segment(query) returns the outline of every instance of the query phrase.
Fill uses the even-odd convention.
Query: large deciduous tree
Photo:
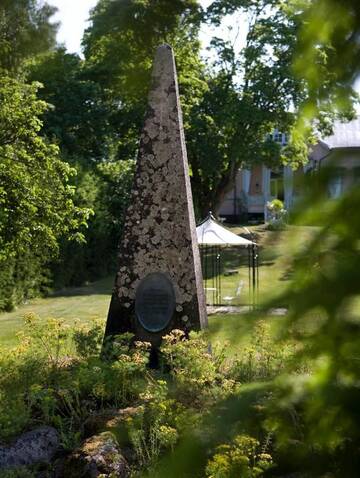
[[[27,72],[26,66],[39,56],[45,54],[54,48],[57,25],[50,21],[56,10],[45,2],[36,0],[2,0],[0,4],[0,309],[9,309],[23,300],[38,294],[50,282],[48,264],[58,252],[60,241],[71,238],[84,238],[79,232],[80,226],[85,224],[89,211],[74,204],[74,189],[69,180],[76,171],[60,159],[58,147],[43,135],[41,117],[49,112],[47,103],[38,99],[39,85],[26,78]],[[64,111],[61,122],[68,122]],[[63,70],[63,78],[58,81],[63,82],[67,72]],[[71,68],[66,68],[71,77]]]
[[[91,17],[91,24],[84,37],[85,69],[89,78],[99,83],[115,105],[110,122],[114,129],[117,157],[122,158],[134,157],[148,89],[152,60],[156,46],[167,41],[174,47],[177,61],[194,195],[198,214],[203,215],[210,209],[216,211],[225,195],[233,186],[237,170],[241,167],[249,167],[255,163],[265,162],[269,165],[281,165],[284,160],[296,165],[307,160],[306,138],[299,137],[294,129],[296,108],[303,103],[309,93],[305,84],[293,71],[293,60],[297,45],[297,37],[303,13],[297,7],[268,0],[215,0],[205,15],[196,0],[179,0],[172,2],[149,0],[100,0]],[[249,19],[246,42],[239,54],[235,54],[233,46],[219,38],[214,38],[211,45],[217,59],[206,67],[200,57],[199,29],[204,19],[218,25],[223,17],[239,10],[246,13]],[[291,133],[291,142],[283,152],[273,141],[266,139],[275,127]],[[320,118],[323,124],[330,118],[327,109]],[[306,130],[310,137],[311,128]]]
[[[43,266],[57,252],[58,242],[61,237],[76,237],[80,224],[84,224],[89,211],[75,206],[73,202],[74,189],[69,185],[69,176],[74,172],[69,165],[60,160],[57,147],[49,143],[39,135],[41,124],[40,117],[46,109],[46,103],[37,99],[37,84],[27,85],[17,80],[1,76],[0,81],[0,289],[0,309],[10,307],[21,300],[38,292],[44,280]]]
[[[88,227],[84,232],[85,242],[80,243],[61,240],[59,258],[50,266],[54,287],[59,288],[66,286],[80,285],[87,281],[95,280],[113,272],[118,239],[121,233],[123,209],[128,197],[131,185],[133,166],[133,160],[114,161],[119,132],[115,130],[113,115],[118,116],[116,97],[112,95],[99,83],[90,78],[83,60],[77,54],[70,54],[61,48],[36,58],[28,67],[29,78],[43,83],[38,95],[52,106],[44,114],[43,134],[58,144],[62,158],[77,169],[77,174],[72,181],[76,188],[74,199],[76,205],[93,209],[94,214],[88,220]]]
[[[240,57],[237,58],[231,45],[218,38],[213,38],[212,45],[217,52],[217,58],[213,70],[208,73],[208,89],[202,97],[200,102],[192,108],[188,139],[189,155],[192,168],[192,180],[199,209],[204,216],[209,209],[216,213],[225,195],[233,186],[237,172],[240,167],[250,167],[254,164],[263,162],[272,166],[278,166],[281,162],[279,146],[272,140],[266,139],[276,126],[286,131],[293,120],[293,116],[289,112],[290,102],[295,101],[300,89],[298,84],[289,74],[290,60],[281,59],[284,64],[277,65],[264,55],[271,37],[280,26],[277,22],[270,25],[255,16],[248,35],[247,42]],[[291,42],[292,29],[289,25],[288,29],[278,34],[278,42]],[[292,160],[300,161],[305,159],[298,156]]]
[[[109,156],[111,147],[111,126],[108,121],[112,105],[106,101],[100,85],[88,79],[84,73],[84,63],[78,55],[67,53],[62,47],[40,56],[28,65],[28,79],[41,82],[43,86],[39,91],[39,97],[51,105],[44,114],[43,133],[49,138],[57,142],[60,148],[63,158],[72,164],[76,164],[85,170],[91,168]]]
[[[18,70],[24,60],[30,58],[39,53],[45,52],[54,47],[57,28],[57,24],[49,21],[57,9],[48,4],[37,0],[1,0],[0,5],[0,69],[5,70],[12,73]]]
[[[303,20],[308,14],[308,2],[277,2],[273,0],[214,0],[207,12],[207,20],[219,26],[225,16],[240,12],[248,19],[246,41],[237,54],[234,46],[220,38],[214,38],[211,45],[218,52],[208,82],[209,88],[198,105],[193,110],[193,118],[188,136],[195,194],[204,215],[207,208],[216,212],[227,192],[232,189],[237,171],[241,167],[250,167],[255,163],[264,163],[272,167],[278,167],[285,163],[296,166],[308,160],[308,145],[317,131],[329,132],[335,115],[334,111],[330,106],[331,98],[319,105],[319,87],[315,99],[314,90],[294,68],[294,60],[299,51],[299,34]],[[311,94],[318,107],[311,122],[303,122],[301,135],[298,130],[297,113],[300,107],[308,104]],[[333,72],[325,68],[327,44],[319,47],[315,69],[323,70],[323,82],[331,82]],[[289,143],[283,151],[268,135],[276,128],[288,133]],[[352,117],[351,101],[338,111],[343,118]]]
[[[83,42],[86,62],[85,67],[88,77],[101,85],[112,104],[116,104],[111,119],[117,146],[117,155],[121,159],[134,157],[138,142],[138,138],[146,106],[152,63],[156,47],[163,43],[170,43],[175,50],[186,122],[190,105],[197,99],[206,86],[201,77],[202,66],[199,55],[200,47],[198,36],[200,14],[201,10],[196,0],[175,0],[171,2],[164,0],[100,0],[91,15],[91,24],[85,34]]]

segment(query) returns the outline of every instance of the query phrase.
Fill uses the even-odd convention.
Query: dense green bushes
[[[46,285],[48,272],[42,269],[58,251],[58,243],[61,237],[83,239],[78,229],[86,222],[89,211],[74,204],[74,191],[69,179],[75,172],[69,165],[60,159],[58,148],[39,135],[41,124],[40,117],[48,106],[37,98],[38,84],[27,84],[22,81],[0,75],[0,309],[9,309],[20,301],[34,296]]]
[[[46,291],[49,284],[49,271],[44,268],[44,261],[43,257],[39,256],[29,249],[20,254],[14,254],[0,262],[1,266],[0,275],[0,311],[10,311],[18,304],[38,295],[40,293]]]
[[[67,54],[63,48],[54,48],[57,25],[49,22],[56,9],[42,2],[27,1],[7,1],[1,6],[0,41],[0,310],[10,310],[20,303],[54,288],[77,285],[103,277],[114,270],[116,262],[116,251],[131,184],[134,162],[134,153],[121,155],[121,161],[116,161],[118,144],[123,141],[113,123],[118,107],[98,83],[85,74],[83,62],[78,55]]]
[[[80,172],[77,184],[76,200],[80,206],[92,208],[93,214],[88,221],[88,226],[84,233],[85,243],[62,241],[58,258],[50,267],[53,288],[57,289],[68,286],[76,286],[81,285],[88,281],[93,281],[115,272],[117,261],[116,256],[124,217],[129,200],[135,166],[135,161],[129,160],[104,163],[100,164],[92,171]]]
[[[265,432],[258,435],[261,425],[254,429],[256,436],[247,436],[241,423],[234,423],[228,433],[215,437],[212,411],[217,405],[241,393],[242,384],[238,379],[240,366],[247,361],[239,356],[239,362],[225,356],[223,347],[215,346],[213,352],[209,352],[207,338],[195,333],[187,341],[181,331],[175,331],[165,337],[161,352],[161,369],[148,370],[149,344],[138,342],[130,348],[131,334],[119,336],[112,345],[113,361],[104,361],[99,358],[104,328],[98,323],[70,328],[55,319],[43,323],[30,314],[25,319],[25,328],[20,337],[19,346],[11,350],[2,350],[0,357],[0,441],[7,442],[22,432],[39,424],[48,424],[56,427],[60,433],[64,453],[79,445],[84,436],[88,420],[102,412],[132,406],[132,413],[112,430],[121,447],[131,447],[134,455],[133,470],[149,470],[156,476],[160,456],[173,456],[189,434],[195,433],[202,447],[206,447],[208,453],[198,462],[203,474],[198,476],[227,477],[240,468],[248,471],[248,476],[261,476],[260,470],[271,463],[270,451],[265,443]],[[260,359],[254,359],[253,368],[254,376],[267,377]],[[266,346],[269,337],[266,331],[260,340]],[[227,440],[229,445],[220,447]]]
[[[20,80],[0,75],[0,310],[10,310],[18,304],[47,291],[52,288],[76,285],[102,277],[114,270],[116,263],[116,252],[124,215],[129,197],[135,161],[102,162],[92,169],[83,169],[78,163],[77,170],[61,159],[58,147],[41,135],[42,122],[41,117],[50,108],[45,102],[38,99],[38,84],[27,84]]]
[[[264,472],[272,467],[272,458],[270,454],[262,451],[260,443],[255,439],[246,435],[237,435],[231,444],[222,445],[217,448],[214,456],[210,459],[206,469],[206,476],[210,478],[226,478],[235,477],[254,478],[264,476]]]

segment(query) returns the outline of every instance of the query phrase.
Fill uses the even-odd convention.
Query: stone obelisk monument
[[[208,326],[199,253],[197,242],[193,205],[174,56],[170,46],[162,45],[157,50],[153,68],[152,83],[145,123],[141,135],[137,165],[130,205],[127,211],[122,239],[120,243],[119,264],[107,321],[106,336],[132,331],[137,340],[150,341],[155,348],[160,345],[162,337],[173,329],[181,329],[187,332]]]

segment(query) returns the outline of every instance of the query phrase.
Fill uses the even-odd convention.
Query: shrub
[[[0,439],[5,440],[11,439],[33,424],[43,423],[55,426],[60,431],[64,448],[70,448],[79,441],[84,422],[93,411],[104,406],[126,406],[138,399],[146,384],[145,372],[148,361],[148,344],[136,343],[135,347],[130,347],[132,334],[117,337],[115,342],[117,359],[111,362],[100,360],[98,355],[100,339],[99,323],[73,330],[61,321],[53,320],[42,322],[33,314],[25,317],[25,330],[20,336],[20,345],[14,349],[5,351],[0,355]]]
[[[144,405],[139,407],[135,416],[128,418],[126,424],[130,441],[136,453],[139,464],[143,466],[154,464],[159,456],[161,451],[170,448],[174,447],[178,439],[178,431],[173,425],[174,418],[173,413],[174,401],[168,398],[168,391],[166,382],[162,380],[150,382],[145,392],[140,395]]]
[[[10,440],[23,431],[39,424],[53,425],[59,431],[63,450],[72,450],[79,445],[84,435],[85,425],[90,416],[105,409],[132,407],[134,411],[124,421],[116,422],[112,430],[124,446],[134,450],[133,469],[146,468],[153,472],[157,467],[161,454],[168,450],[173,450],[180,439],[195,433],[198,440],[207,440],[213,433],[213,424],[208,420],[211,409],[224,399],[235,399],[234,392],[238,391],[240,381],[260,380],[275,375],[281,367],[280,363],[287,355],[278,348],[274,350],[270,338],[267,324],[260,322],[255,330],[251,346],[256,350],[253,365],[249,365],[249,351],[233,362],[225,357],[224,349],[210,348],[204,333],[192,333],[187,341],[182,331],[175,330],[165,337],[161,349],[163,370],[148,369],[149,343],[134,342],[132,334],[124,334],[116,337],[111,344],[112,360],[101,360],[100,353],[102,342],[102,327],[96,322],[71,328],[61,321],[51,320],[41,322],[34,314],[25,317],[25,331],[19,335],[20,345],[0,355],[0,440]],[[245,476],[261,476],[254,473],[263,468],[258,449],[251,455],[245,438],[239,438],[228,448],[219,448],[208,466],[209,476],[219,477],[236,476],[223,474],[228,467],[232,474],[241,469]],[[230,436],[243,431],[244,422],[233,421]],[[211,437],[208,449],[219,443],[217,435],[215,442]],[[224,469],[219,465],[227,463]]]
[[[289,340],[286,342],[277,342],[271,333],[270,323],[260,320],[254,327],[249,343],[233,360],[228,373],[230,378],[241,383],[246,383],[271,379],[283,372],[290,363],[296,349],[296,344]]]
[[[101,350],[103,339],[103,324],[100,322],[94,322],[89,324],[85,324],[74,330],[73,334],[73,338],[78,356],[84,359],[87,359],[92,356],[99,356]]]
[[[60,159],[58,147],[41,136],[40,132],[42,125],[41,117],[49,107],[46,103],[38,99],[39,83],[27,84],[19,79],[10,78],[2,74],[0,78],[0,129],[1,133],[0,148],[0,201],[1,205],[0,226],[0,310],[10,310],[19,302],[32,297],[42,291],[48,284],[48,275],[46,269],[48,262],[57,255],[60,239],[84,239],[79,229],[86,224],[90,211],[74,205],[74,189],[69,181],[76,171]]]
[[[219,446],[216,453],[208,463],[206,469],[206,476],[209,478],[257,478],[263,476],[263,473],[272,466],[272,458],[270,454],[266,453],[261,449],[259,441],[247,435],[237,435],[234,439],[232,443]]]
[[[213,401],[221,396],[225,396],[232,391],[233,382],[227,380],[220,370],[222,361],[215,354],[211,353],[210,345],[204,334],[192,332],[188,341],[183,331],[179,330],[174,330],[163,338],[163,344],[160,350],[163,355],[164,363],[163,365],[169,367],[169,371],[175,386],[175,394],[178,400],[187,405],[193,407],[202,407],[206,401]]]
[[[277,198],[266,204],[268,215],[268,220],[266,228],[269,230],[281,230],[285,229],[287,221],[288,213],[284,206],[283,202]]]

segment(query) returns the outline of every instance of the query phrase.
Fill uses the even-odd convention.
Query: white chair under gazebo
[[[221,277],[222,273],[222,267],[221,254],[222,248],[230,246],[242,248],[248,250],[248,273],[250,304],[255,305],[258,287],[259,278],[258,265],[258,249],[256,243],[247,239],[237,235],[216,221],[213,215],[209,213],[208,217],[198,225],[196,229],[198,242],[200,249],[205,291],[207,298],[209,291],[212,296],[212,305],[229,305],[234,297],[228,296],[222,297]],[[236,294],[242,287],[242,282],[241,280],[236,289]],[[212,273],[210,281],[208,277],[210,268]]]

